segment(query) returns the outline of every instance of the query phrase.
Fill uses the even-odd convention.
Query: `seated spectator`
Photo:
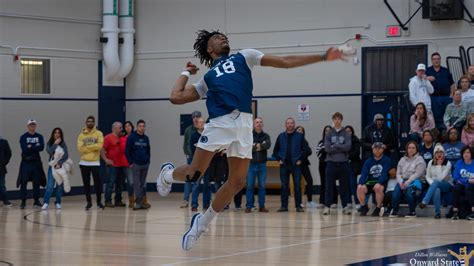
[[[419,142],[422,136],[424,130],[431,130],[436,127],[435,126],[434,120],[432,114],[428,112],[424,104],[424,103],[419,102],[421,103],[416,104],[415,111],[413,115],[411,116],[410,121],[410,131],[411,139],[417,142]]]
[[[470,220],[474,220],[474,164],[472,158],[472,148],[465,146],[461,152],[462,156],[462,160],[460,160],[456,163],[454,172],[453,173],[454,184],[453,193],[454,198],[453,203],[453,214],[452,219],[455,220],[459,219],[459,210],[463,201],[462,199],[466,198],[469,203],[471,207],[471,214],[467,218]]]
[[[467,121],[465,126],[462,131],[461,138],[462,143],[465,145],[472,147],[474,147],[474,114],[469,114],[467,118]]]
[[[464,146],[465,146],[458,138],[458,132],[455,128],[451,128],[448,132],[448,138],[447,142],[443,144],[443,147],[445,151],[445,155],[446,159],[450,161],[452,166],[454,166],[457,161],[461,159],[461,151]],[[453,167],[452,170],[454,169]]]
[[[470,65],[468,69],[468,76],[471,83],[471,89],[474,89],[474,65]]]
[[[351,171],[350,182],[350,193],[351,199],[349,202],[349,206],[352,206],[351,201],[352,203],[352,195],[354,198],[354,203],[357,207],[359,204],[357,193],[357,176],[361,173],[362,163],[360,156],[361,147],[361,143],[359,139],[355,134],[353,127],[349,125],[345,126],[345,130],[350,134],[351,138],[351,149],[349,153],[349,159]]]
[[[426,207],[429,203],[432,198],[435,208],[435,219],[441,219],[440,205],[441,207],[441,194],[446,193],[452,190],[451,179],[451,169],[452,165],[445,157],[445,153],[444,149],[442,145],[438,143],[434,150],[435,155],[433,159],[428,164],[426,174],[426,179],[430,186],[425,196],[419,206],[422,209]]]
[[[448,105],[445,112],[443,119],[448,132],[452,128],[456,128],[460,133],[465,123],[468,110],[468,106],[462,102],[462,91],[459,89],[455,91],[453,98],[453,102]]]
[[[387,183],[386,188],[384,195],[383,205],[384,209],[383,216],[388,216],[391,214],[392,210],[392,195],[395,188],[398,184],[398,182],[396,176],[396,169],[392,167],[389,171],[389,179]]]
[[[416,71],[416,75],[410,79],[409,86],[409,98],[412,106],[414,106],[421,102],[425,104],[427,110],[431,113],[431,103],[430,94],[433,94],[434,89],[431,83],[427,78],[426,73],[425,75],[426,67],[424,64],[418,64]]]
[[[393,133],[390,128],[389,129],[385,123],[384,115],[380,114],[376,114],[373,119],[373,123],[364,128],[362,135],[361,141],[362,149],[362,160],[364,161],[369,158],[372,154],[372,145],[376,142],[380,142],[385,145],[384,150],[386,155],[390,157],[390,151],[396,147],[396,141]]]
[[[360,213],[361,216],[366,216],[369,209],[366,203],[366,196],[375,193],[376,201],[376,207],[371,215],[374,216],[379,216],[383,202],[384,195],[384,191],[388,178],[388,172],[391,166],[391,159],[384,155],[384,146],[382,142],[373,143],[372,152],[373,156],[367,159],[364,163],[359,181],[359,184],[357,188],[357,195],[361,204]]]
[[[399,161],[396,174],[398,183],[395,187],[392,196],[392,204],[393,210],[389,217],[398,217],[399,205],[403,195],[408,203],[410,212],[406,216],[407,218],[416,217],[415,207],[416,208],[416,194],[421,193],[422,185],[421,180],[424,176],[426,171],[426,165],[422,157],[419,155],[418,144],[413,141],[409,141],[406,145],[406,155]]]
[[[434,138],[433,134],[431,130],[425,130],[423,133],[422,143],[421,143],[419,148],[420,152],[420,154],[423,158],[424,159],[426,164],[433,159],[435,143],[434,142]]]
[[[467,104],[469,105],[473,103],[474,103],[474,90],[471,89],[471,84],[470,79],[469,77],[465,75],[466,76],[462,76],[459,81],[460,87],[462,94],[462,102]]]

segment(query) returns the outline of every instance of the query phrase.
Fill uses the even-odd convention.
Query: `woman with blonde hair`
[[[472,113],[468,115],[465,127],[463,128],[461,136],[461,141],[466,145],[470,147],[473,147],[474,145],[474,113],[473,115]]]

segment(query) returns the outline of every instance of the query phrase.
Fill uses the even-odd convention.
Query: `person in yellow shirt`
[[[81,157],[79,162],[87,203],[84,209],[89,210],[92,206],[90,184],[90,178],[92,173],[96,194],[97,206],[100,209],[104,209],[101,199],[102,189],[102,184],[100,176],[100,154],[103,144],[103,133],[95,128],[95,117],[91,115],[86,118],[86,127],[83,128],[77,139],[77,147]]]

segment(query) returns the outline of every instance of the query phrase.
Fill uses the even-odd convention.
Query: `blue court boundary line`
[[[0,100],[11,101],[98,101],[98,98],[61,98],[43,97],[0,97]]]
[[[363,94],[357,93],[350,94],[318,94],[296,95],[272,95],[254,96],[253,99],[265,99],[286,98],[313,98],[336,97],[354,97],[363,96]],[[67,98],[61,97],[63,98],[43,97],[0,97],[0,100],[11,101],[98,101],[98,98]],[[131,102],[135,102],[158,101],[169,101],[169,98],[137,98],[133,99],[127,99],[124,101]]]
[[[363,96],[362,94],[358,93],[353,93],[351,94],[318,94],[296,95],[279,95],[257,96],[253,96],[253,99],[265,99],[284,98],[314,98],[335,97],[354,97]],[[167,101],[170,99],[168,98],[137,98],[133,99],[126,99],[126,101],[131,102],[153,101]]]

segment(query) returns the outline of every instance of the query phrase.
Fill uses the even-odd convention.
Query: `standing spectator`
[[[447,68],[441,66],[441,57],[439,53],[436,52],[431,55],[432,66],[428,67],[426,71],[427,78],[431,83],[433,85],[434,91],[431,97],[432,108],[436,126],[441,132],[444,128],[443,121],[443,116],[445,112],[446,107],[451,101],[450,96],[454,94],[455,86],[452,75]]]
[[[426,165],[422,157],[419,155],[418,144],[413,141],[409,141],[406,145],[406,155],[399,160],[396,173],[398,184],[396,185],[392,194],[392,212],[390,215],[391,218],[398,217],[399,203],[400,205],[402,194],[408,203],[410,212],[406,217],[409,218],[416,217],[415,207],[416,209],[416,194],[421,193],[422,185],[421,180],[424,176],[426,171]]]
[[[200,187],[202,187],[203,196],[203,209],[207,209],[209,207],[211,199],[211,192],[209,176],[207,171],[202,177],[195,182],[193,182],[192,191],[192,196],[191,207],[193,212],[197,211],[198,204],[198,200]],[[189,143],[191,151],[191,161],[193,158],[196,150],[197,144],[199,140],[204,129],[204,120],[202,117],[198,117],[196,127],[197,131],[192,134]],[[202,182],[202,186],[201,185]]]
[[[302,171],[302,175],[305,179],[306,184],[305,189],[305,193],[307,197],[307,206],[310,208],[317,208],[317,204],[312,201],[313,189],[313,180],[311,172],[309,168],[310,163],[308,159],[308,158],[312,153],[312,151],[306,139],[305,138],[305,130],[303,126],[298,126],[297,128],[296,126],[296,131],[302,134],[303,134],[304,140],[307,143],[304,145],[308,150],[303,154],[308,155],[302,159],[301,167]],[[304,204],[300,206],[304,207]]]
[[[372,155],[372,145],[377,142],[381,142],[385,145],[384,149],[385,155],[390,156],[390,151],[396,147],[396,141],[392,131],[386,126],[384,116],[381,114],[376,114],[373,119],[373,123],[364,128],[362,135],[361,141],[362,147],[362,160],[364,161]]]
[[[409,96],[412,106],[416,106],[420,102],[424,103],[428,111],[431,112],[431,101],[430,96],[434,91],[433,87],[425,74],[426,68],[425,64],[418,64],[416,71],[416,75],[410,79],[409,86]]]
[[[129,200],[129,208],[133,208],[135,203],[134,195],[133,180],[133,174],[131,166],[126,157],[126,145],[128,137],[133,133],[134,129],[133,123],[130,121],[126,121],[124,124],[124,130],[120,138],[120,148],[122,156],[122,161],[127,163],[127,166],[125,170],[127,185],[128,194]]]
[[[471,207],[471,214],[467,218],[470,220],[474,220],[474,164],[472,159],[473,152],[471,147],[465,146],[461,152],[462,156],[462,160],[460,160],[456,163],[454,173],[453,171],[453,176],[455,184],[453,190],[453,214],[452,219],[455,220],[459,219],[459,210],[464,201],[461,199],[465,198],[468,202]]]
[[[320,175],[320,191],[319,206],[321,207],[325,206],[326,186],[326,158],[327,154],[325,149],[324,142],[325,137],[330,131],[332,126],[326,125],[323,130],[322,134],[322,138],[319,142],[316,149],[316,152],[319,162],[318,170]],[[333,185],[333,195],[337,195],[337,189],[335,183]],[[337,197],[333,197],[335,198],[331,204],[336,204],[337,206]]]
[[[457,89],[454,94],[453,98],[453,102],[448,105],[445,112],[443,119],[448,132],[451,128],[456,128],[460,133],[464,124],[465,124],[467,113],[468,108],[466,104],[462,102],[462,91],[459,89]]]
[[[2,198],[4,206],[7,207],[11,207],[12,205],[10,201],[9,202],[8,197],[5,185],[5,181],[7,172],[7,168],[6,167],[8,164],[10,160],[12,155],[10,147],[8,141],[0,136],[0,197]]]
[[[102,181],[100,177],[100,154],[103,144],[103,134],[95,126],[95,116],[88,116],[86,120],[86,127],[83,128],[77,139],[77,148],[81,156],[79,164],[85,192],[87,204],[84,209],[89,210],[92,206],[90,183],[91,174],[93,179],[96,196],[97,207],[100,209],[104,209],[101,199],[102,193]]]
[[[56,184],[56,200],[55,205],[56,209],[61,209],[61,197],[64,190],[64,184],[58,185],[55,180],[53,176],[53,167],[56,169],[61,168],[63,163],[69,159],[67,146],[64,139],[63,132],[61,128],[57,127],[58,128],[54,128],[48,141],[46,145],[46,150],[49,156],[49,162],[53,159],[55,153],[58,146],[62,148],[64,152],[63,156],[59,160],[56,165],[48,167],[47,178],[47,185],[44,197],[44,201],[43,203],[42,210],[47,210],[49,206],[49,201],[53,193],[55,184]]]
[[[151,207],[148,203],[146,197],[146,178],[148,171],[150,160],[150,142],[148,137],[145,133],[145,128],[146,126],[145,121],[140,119],[137,123],[137,130],[131,134],[128,138],[126,146],[126,156],[128,161],[132,166],[133,175],[134,179],[133,182],[134,186],[135,204],[133,210],[146,209]]]
[[[121,142],[120,144],[121,133],[123,129],[121,122],[114,122],[112,125],[112,132],[105,136],[104,141],[103,148],[101,151],[101,156],[106,164],[108,180],[107,180],[105,194],[105,207],[113,208],[116,207],[123,207],[127,206],[122,202],[122,196],[123,186],[127,168],[129,168],[128,160],[124,159],[124,154],[121,149]],[[114,205],[112,202],[112,192],[115,186],[115,190]]]
[[[441,219],[440,205],[441,207],[441,193],[446,193],[452,190],[451,179],[451,170],[452,164],[444,157],[444,147],[440,144],[436,144],[435,151],[434,149],[435,157],[428,164],[426,174],[426,179],[430,186],[427,192],[419,206],[421,209],[425,208],[432,198],[435,206],[435,219]]]
[[[432,117],[431,113],[428,113],[426,108],[424,104],[420,102],[416,105],[414,114],[411,116],[410,121],[410,131],[411,139],[417,142],[419,142],[422,137],[423,132],[426,130],[431,130],[435,128],[435,124]]]
[[[344,128],[351,136],[351,148],[349,154],[349,160],[351,168],[350,185],[350,195],[354,197],[354,204],[356,205],[356,209],[358,209],[359,201],[357,193],[357,177],[361,172],[362,166],[362,162],[360,157],[361,151],[361,143],[359,139],[355,134],[354,130],[352,126],[349,125]],[[351,206],[352,198],[349,202],[349,206]]]
[[[384,144],[380,142],[373,143],[372,157],[368,158],[364,163],[357,189],[357,195],[361,204],[360,213],[361,216],[366,216],[369,209],[366,203],[366,196],[374,193],[376,198],[376,207],[371,215],[372,216],[379,216],[383,202],[384,196],[384,189],[389,178],[388,173],[391,166],[391,159],[384,155]]]
[[[263,120],[261,117],[257,117],[254,121],[253,137],[252,158],[250,163],[247,177],[246,198],[246,207],[245,212],[249,214],[254,206],[254,190],[256,178],[258,178],[258,196],[259,212],[267,213],[269,211],[265,206],[265,188],[267,172],[267,168],[266,164],[267,160],[267,151],[271,146],[271,140],[269,135],[263,131]]]
[[[326,163],[327,161],[326,172],[326,199],[323,215],[328,215],[330,212],[330,206],[333,201],[333,192],[335,181],[339,177],[339,190],[344,214],[351,214],[351,209],[346,205],[349,203],[350,195],[350,175],[349,154],[352,144],[350,135],[346,132],[342,126],[343,116],[341,113],[337,112],[332,117],[332,119],[334,126],[331,130],[325,137],[324,144],[327,154]]]
[[[295,131],[295,120],[290,117],[286,119],[285,124],[286,129],[285,132],[280,133],[275,143],[273,152],[273,156],[279,161],[280,167],[281,191],[281,206],[278,212],[287,212],[288,210],[289,175],[293,176],[295,202],[296,212],[304,212],[304,210],[301,206],[302,199],[301,190],[301,169],[302,159],[307,157],[308,148],[304,146],[307,145],[302,134]]]
[[[461,140],[465,146],[466,145],[472,147],[474,147],[474,114],[469,114],[467,118],[467,121],[465,126],[463,129],[461,136]]]
[[[471,83],[470,78],[466,75],[464,76],[462,76],[459,81],[460,86],[459,87],[461,91],[462,97],[462,102],[468,105],[468,106],[472,106],[474,103],[474,90],[471,89]]]
[[[446,159],[450,161],[452,166],[454,166],[455,165],[457,161],[461,159],[461,151],[462,149],[465,145],[459,140],[458,135],[459,137],[458,132],[455,128],[451,128],[448,132],[448,138],[447,142],[443,144],[443,147],[445,151],[445,155]],[[454,169],[454,167],[451,168]]]
[[[423,131],[422,143],[421,143],[419,148],[420,154],[423,158],[424,159],[426,164],[433,159],[434,153],[434,146],[435,148],[434,138],[433,134],[431,130],[427,130]]]
[[[202,117],[202,116],[201,112],[196,110],[191,115],[193,124],[188,126],[185,130],[184,133],[183,150],[186,156],[187,164],[190,165],[192,161],[192,155],[190,143],[190,139],[193,134],[197,131],[197,126],[198,119]],[[189,205],[189,199],[192,188],[194,186],[194,182],[185,182],[184,185],[184,189],[183,202],[180,208],[187,208]]]
[[[37,124],[35,120],[28,120],[27,125],[28,131],[21,136],[19,140],[22,152],[21,156],[22,158],[17,183],[17,187],[21,185],[20,194],[22,201],[20,208],[23,209],[26,207],[27,191],[27,183],[32,180],[33,186],[34,208],[41,208],[43,204],[39,201],[40,193],[40,186],[46,186],[46,179],[41,160],[40,152],[44,150],[44,140],[42,135],[36,132],[36,128]]]

